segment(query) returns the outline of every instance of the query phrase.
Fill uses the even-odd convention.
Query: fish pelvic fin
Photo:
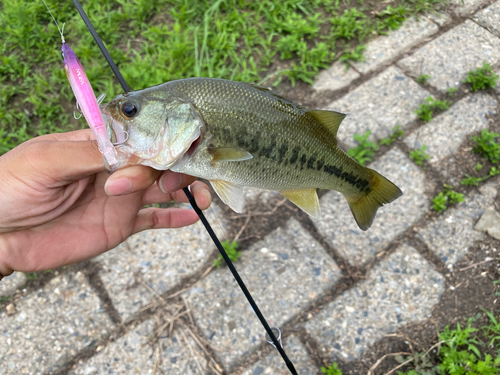
[[[301,209],[310,215],[315,218],[319,218],[321,214],[320,209],[319,202],[317,194],[316,189],[305,189],[301,190],[280,191],[284,196],[296,205]]]
[[[328,129],[335,138],[335,144],[338,130],[342,121],[346,115],[338,112],[325,110],[309,110],[308,113]]]
[[[219,196],[221,200],[237,213],[242,213],[245,201],[242,186],[229,182],[221,180],[210,180],[210,182],[217,195]]]
[[[397,186],[377,172],[371,169],[368,169],[372,177],[371,184],[372,188],[368,193],[361,196],[357,195],[353,197],[346,196],[351,211],[359,227],[364,231],[365,231],[371,226],[376,214],[378,208],[393,201],[402,195],[402,191]]]

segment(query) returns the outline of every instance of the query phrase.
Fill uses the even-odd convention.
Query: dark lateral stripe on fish
[[[353,175],[348,172],[343,172],[341,168],[335,166],[329,165],[324,165],[324,171],[329,174],[340,178],[344,180],[362,191],[365,191],[369,184],[369,181],[359,178],[357,178]]]

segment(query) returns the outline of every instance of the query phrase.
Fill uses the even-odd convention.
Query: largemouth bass
[[[337,130],[345,115],[332,111],[307,109],[284,98],[266,88],[250,84],[219,79],[192,78],[174,81],[138,91],[120,95],[103,107],[103,113],[108,118],[111,141],[122,143],[117,149],[121,165],[143,164],[161,170],[168,169],[209,180],[218,196],[236,212],[241,212],[244,204],[242,186],[247,186],[278,191],[311,216],[318,218],[320,211],[316,188],[340,191],[344,195],[359,227],[364,231],[370,227],[379,207],[398,198],[402,193],[398,187],[377,172],[361,165],[337,147]]]

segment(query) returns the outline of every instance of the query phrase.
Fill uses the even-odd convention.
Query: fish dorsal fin
[[[308,214],[315,218],[319,218],[321,213],[317,194],[316,189],[311,189],[296,190],[284,191],[280,191],[284,196]]]
[[[245,201],[242,186],[229,182],[221,180],[210,180],[211,185],[221,200],[237,213],[242,213]]]
[[[340,125],[342,121],[346,115],[338,112],[333,111],[321,110],[312,110],[307,112],[323,125],[336,137]]]
[[[218,148],[213,148],[209,150],[212,156],[212,162],[229,161],[242,161],[249,160],[253,158],[252,154],[251,154],[245,150],[236,148],[224,147]]]

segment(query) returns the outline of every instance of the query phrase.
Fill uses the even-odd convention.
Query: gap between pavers
[[[442,91],[459,86],[466,77],[468,72],[482,66],[484,62],[491,64],[496,64],[500,62],[500,39],[495,36],[471,20],[467,20],[462,24],[458,25],[427,44],[410,56],[399,61],[397,65],[409,71],[416,77],[425,74],[430,76],[428,83]]]
[[[299,375],[317,375],[319,370],[311,359],[306,348],[302,344],[296,335],[291,335],[283,340],[283,347],[288,357],[293,364]],[[232,375],[289,375],[290,373],[277,350],[273,350],[273,352],[260,360],[256,363],[250,366],[247,370],[242,373],[235,373]]]
[[[155,362],[162,373],[172,375],[195,375],[200,373],[196,363],[197,358],[203,371],[207,369],[206,362],[201,358],[192,355],[188,345],[198,350],[194,341],[186,336],[189,344],[185,343],[184,336],[179,333],[179,328],[173,331],[172,337],[168,337],[168,328],[160,337],[158,342],[159,350],[154,349],[149,341],[155,332],[155,326],[153,320],[146,320],[106,347],[87,361],[77,366],[69,375],[86,375],[119,374],[123,375],[134,374],[153,374]]]
[[[405,21],[399,29],[391,31],[386,35],[380,36],[368,43],[363,53],[366,59],[364,62],[351,62],[356,70],[363,74],[365,74],[378,68],[392,60],[402,53],[417,45],[424,40],[438,31],[440,27],[424,16],[420,16],[418,20],[413,17]]]
[[[495,99],[488,95],[483,93],[476,93],[468,96],[455,103],[453,106],[443,113],[435,117],[433,120],[421,127],[409,136],[404,141],[410,149],[420,149],[423,145],[427,146],[426,152],[430,157],[429,162],[438,170],[448,177],[446,172],[447,168],[443,164],[443,160],[448,157],[452,156],[458,150],[460,146],[471,134],[482,130],[488,128],[490,121],[487,116],[495,114],[497,109],[498,103]]]
[[[127,241],[116,248],[94,259],[102,265],[101,278],[116,309],[124,321],[128,319],[145,305],[157,297],[156,293],[161,294],[172,288],[184,278],[196,273],[205,262],[215,247],[207,232],[200,221],[195,224],[187,227],[172,229],[161,229],[145,231],[131,236]],[[215,204],[213,209],[207,210],[205,214],[219,238],[224,239],[219,223],[225,227],[224,220],[219,210]],[[142,279],[149,287],[144,286],[138,278]],[[219,218],[219,222],[215,217],[214,212]]]
[[[451,208],[438,217],[427,224],[423,229],[418,232],[417,237],[423,241],[429,248],[432,251],[447,264],[449,269],[452,270],[454,264],[462,258],[476,242],[484,238],[485,234],[474,230],[475,225],[485,210],[493,206],[493,202],[498,192],[495,182],[490,182],[479,188],[480,194],[474,191],[467,195],[464,202],[458,204],[457,207]]]
[[[386,70],[357,88],[342,98],[330,104],[325,108],[347,114],[339,129],[337,139],[349,147],[355,147],[354,134],[363,134],[368,130],[372,131],[369,140],[381,139],[389,136],[395,126],[401,125],[404,130],[416,117],[415,111],[420,103],[430,94],[393,65]]]
[[[290,219],[286,226],[275,230],[243,253],[235,265],[241,276],[269,324],[278,328],[301,312],[332,287],[341,276],[339,268],[320,245],[305,231],[295,219]],[[241,357],[253,350],[264,341],[264,330],[226,266],[222,268],[210,274],[195,287],[185,293],[184,297],[188,300],[196,323],[210,343],[213,350],[229,373]]]
[[[453,12],[458,15],[461,16],[466,16],[471,14],[482,5],[486,3],[487,3],[488,0],[450,0],[449,4],[453,6]]]
[[[486,8],[480,11],[473,16],[472,19],[487,29],[491,32],[498,37],[500,37],[500,1],[497,1]]]
[[[409,324],[424,321],[430,317],[432,308],[437,304],[444,289],[442,276],[413,248],[406,244],[402,244],[397,250],[368,273],[367,278],[355,287],[345,292],[335,300],[326,306],[304,325],[306,329],[312,337],[318,341],[321,350],[334,361],[340,359],[350,361],[360,357],[369,347],[386,335],[395,331],[399,328]]]
[[[24,297],[16,303],[17,314],[8,317],[5,311],[0,313],[0,331],[2,335],[0,342],[0,374],[5,375],[16,375],[24,373],[40,374],[45,373],[49,375],[72,356],[109,333],[114,327],[94,290],[88,283],[82,272],[76,272],[59,276],[52,279],[42,288]]]
[[[318,219],[313,219],[314,223],[327,242],[334,248],[353,266],[359,265],[363,266],[374,258],[376,254],[388,246],[395,238],[420,219],[427,211],[430,205],[429,200],[425,194],[425,189],[431,188],[431,184],[427,181],[424,172],[398,149],[394,148],[369,166],[380,173],[394,183],[403,191],[403,195],[395,201],[379,209],[377,215],[371,228],[364,232],[356,224],[346,201],[342,195],[336,192],[330,192],[323,196],[320,202],[323,215]]]

